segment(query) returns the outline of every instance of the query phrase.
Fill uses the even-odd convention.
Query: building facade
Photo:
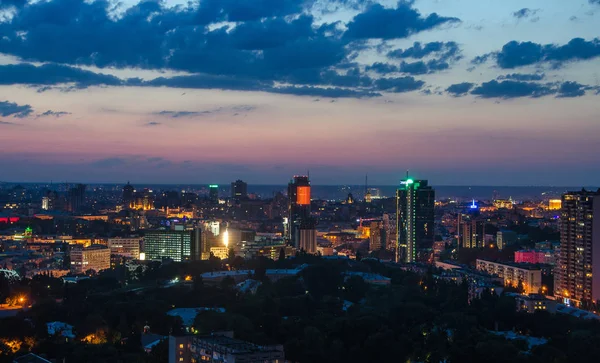
[[[478,270],[487,272],[487,273],[498,276],[503,279],[505,285],[517,287],[522,284],[526,294],[539,293],[542,288],[542,270],[536,266],[494,262],[480,259],[477,259],[476,263]]]
[[[435,193],[434,189],[429,186],[427,180],[420,180],[406,179],[401,181],[401,186],[397,191],[397,232],[396,255],[396,262],[401,261],[407,263],[414,262],[416,258],[418,248],[431,247],[434,235],[434,211]]]
[[[241,180],[235,180],[237,181],[231,183],[231,198],[239,200],[248,199],[247,184]]]
[[[314,224],[311,218],[311,188],[308,176],[294,176],[293,180],[288,185],[288,210],[289,212],[288,225],[289,240],[291,245],[299,249],[300,235],[300,228],[309,229],[311,223]]]
[[[86,247],[76,245],[71,248],[70,255],[71,273],[76,274],[82,274],[89,270],[93,270],[97,272],[110,268],[110,257],[111,253],[109,247],[102,245],[93,245]]]
[[[134,238],[112,238],[108,239],[107,244],[110,250],[111,254],[130,258],[139,259],[140,253],[141,239],[139,236]]]
[[[200,260],[202,256],[202,252],[209,252],[202,243],[202,229],[198,227],[191,230],[187,230],[182,226],[175,226],[170,230],[159,230],[147,231],[144,238],[143,249],[146,259],[151,260],[159,260],[165,258],[169,258],[177,262],[195,260]]]
[[[593,278],[600,275],[600,191],[592,192],[583,190],[578,192],[570,192],[562,195],[562,206],[560,220],[560,229],[561,239],[558,263],[555,273],[555,295],[569,305],[588,307],[593,303],[597,303],[600,299],[600,278]]]

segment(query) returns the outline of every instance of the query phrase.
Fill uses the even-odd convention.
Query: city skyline
[[[190,5],[182,1],[148,2],[126,1],[119,5],[102,1],[55,0],[32,3],[12,0],[0,3],[0,141],[4,157],[0,159],[1,181],[15,182],[76,181],[86,183],[123,182],[169,184],[234,181],[240,177],[250,184],[286,184],[290,175],[310,170],[313,185],[363,184],[366,172],[372,185],[398,185],[406,170],[437,185],[598,185],[600,151],[598,109],[600,43],[595,25],[600,14],[599,1],[507,1],[490,3],[472,0],[449,2],[423,0],[407,2],[385,1],[296,0],[280,1],[204,1]]]

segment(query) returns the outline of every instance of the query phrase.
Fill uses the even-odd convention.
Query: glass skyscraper
[[[406,263],[415,262],[418,249],[426,247],[433,242],[434,232],[434,210],[435,192],[433,188],[429,186],[427,180],[415,180],[408,178],[401,181],[401,186],[397,191],[397,230],[396,259],[397,263],[401,261]]]

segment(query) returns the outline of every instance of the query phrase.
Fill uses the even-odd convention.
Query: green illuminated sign
[[[212,184],[214,185],[209,185],[210,188],[218,188],[218,185],[216,185]]]

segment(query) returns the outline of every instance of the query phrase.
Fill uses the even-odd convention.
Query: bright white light
[[[223,242],[225,247],[228,247],[229,243],[229,234],[227,228],[226,230],[223,234]]]

